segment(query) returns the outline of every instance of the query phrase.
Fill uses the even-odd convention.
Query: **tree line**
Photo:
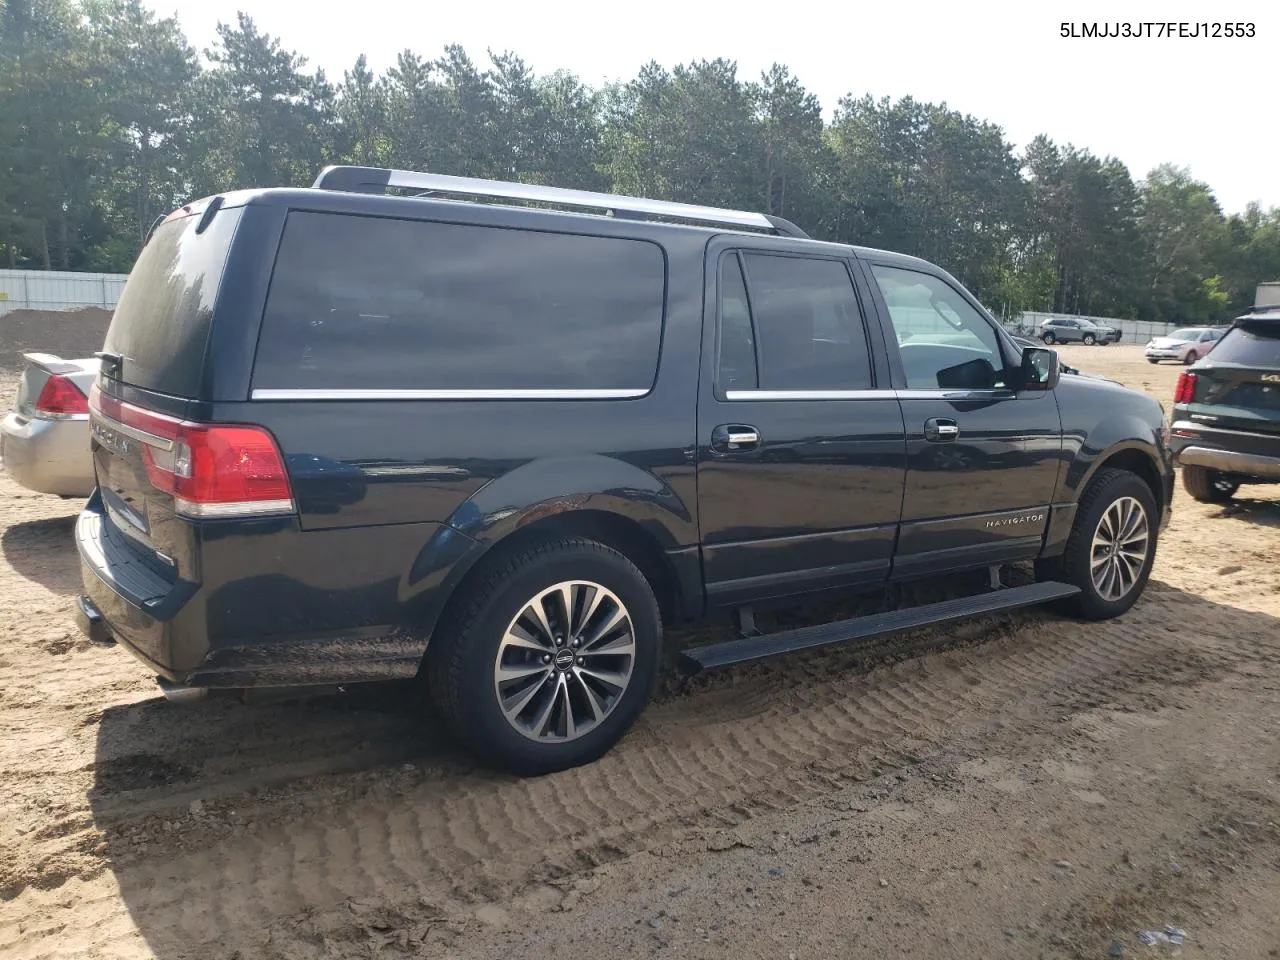
[[[376,74],[363,56],[334,81],[241,13],[234,24],[219,24],[213,47],[197,53],[173,18],[160,18],[135,0],[0,0],[0,266],[126,272],[157,216],[196,198],[239,187],[309,184],[326,163],[353,163],[521,181],[763,211],[794,220],[815,237],[915,253],[947,268],[999,315],[1038,310],[1187,323],[1218,321],[1249,305],[1257,282],[1280,279],[1280,208],[1224,214],[1210,187],[1176,166],[1162,164],[1137,181],[1122,162],[1040,135],[1019,153],[999,126],[938,104],[847,94],[826,123],[820,103],[785,66],[775,65],[755,80],[740,76],[735,62],[716,58],[668,68],[650,62],[633,79],[594,89],[567,71],[538,75],[513,53],[490,53],[483,64],[455,45],[432,59],[407,49],[385,73]]]

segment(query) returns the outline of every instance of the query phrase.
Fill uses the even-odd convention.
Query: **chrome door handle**
[[[955,440],[959,435],[959,428],[955,421],[942,418],[931,418],[925,422],[924,435],[929,442],[947,442]]]
[[[713,430],[711,441],[712,449],[722,453],[737,452],[757,448],[760,442],[760,434],[756,428],[745,425],[720,425]]]

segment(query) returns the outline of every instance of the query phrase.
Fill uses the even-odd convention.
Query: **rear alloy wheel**
[[[1184,489],[1197,501],[1208,503],[1221,503],[1229,501],[1239,489],[1240,483],[1217,471],[1198,466],[1189,465],[1182,467],[1182,477]]]
[[[1094,335],[1090,333],[1085,333],[1082,339],[1083,344],[1087,346],[1091,346],[1096,343],[1096,339]]]
[[[635,661],[635,633],[627,608],[612,591],[594,582],[577,580],[558,583],[540,592],[511,620],[500,642],[494,666],[494,687],[505,717],[512,728],[533,741],[570,741],[584,736],[601,724],[622,700],[630,681]]]
[[[1042,335],[1042,341],[1046,344],[1050,345],[1056,343],[1056,337],[1054,333],[1049,330]]]
[[[1080,501],[1064,555],[1037,564],[1037,575],[1043,579],[1061,579],[1080,588],[1081,593],[1063,606],[1085,619],[1098,620],[1119,616],[1132,607],[1144,590],[1153,564],[1157,541],[1158,511],[1151,490],[1141,478],[1128,471],[1104,468],[1094,478]]]
[[[1194,350],[1189,350],[1183,361],[1185,365],[1193,365],[1199,358],[1197,354]]]
[[[623,554],[589,539],[550,541],[495,560],[466,585],[431,638],[424,666],[432,700],[454,734],[489,764],[520,774],[535,775],[573,767],[600,758],[628,731],[649,697],[660,662],[662,627],[656,599],[646,578]]]

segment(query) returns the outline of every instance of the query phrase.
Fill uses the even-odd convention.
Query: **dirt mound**
[[[23,367],[22,354],[30,352],[52,353],[67,359],[87,357],[101,349],[112,314],[109,310],[96,307],[86,307],[81,309],[62,311],[36,310],[18,310],[0,317],[0,370],[19,370]]]

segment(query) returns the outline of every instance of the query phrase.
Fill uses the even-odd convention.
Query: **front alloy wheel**
[[[1094,532],[1090,561],[1092,582],[1099,595],[1108,602],[1118,602],[1134,589],[1146,563],[1150,542],[1150,528],[1145,508],[1133,496],[1126,496],[1113,501],[1103,514]]]
[[[534,596],[509,623],[500,642],[494,666],[494,684],[504,717],[518,733],[533,740],[567,741],[577,739],[597,727],[615,708],[627,690],[635,663],[635,636],[630,614],[618,596],[598,583],[578,580],[557,583]]]
[[[1079,587],[1080,593],[1062,604],[1062,608],[1086,619],[1101,620],[1119,616],[1132,607],[1144,590],[1153,565],[1157,543],[1159,512],[1153,492],[1142,478],[1126,470],[1103,468],[1095,475],[1078,504],[1074,521],[1062,555],[1036,561],[1037,578],[1064,581]]]

